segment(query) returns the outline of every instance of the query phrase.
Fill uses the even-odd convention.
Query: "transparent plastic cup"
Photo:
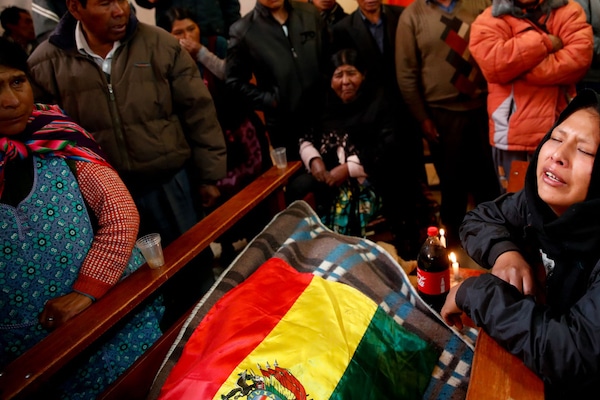
[[[152,233],[144,236],[140,238],[136,241],[136,246],[141,252],[150,268],[157,269],[164,265],[164,258],[161,243],[161,239],[160,234],[156,233]]]
[[[279,147],[272,150],[272,157],[274,162],[277,167],[277,168],[284,169],[287,167],[286,147]]]

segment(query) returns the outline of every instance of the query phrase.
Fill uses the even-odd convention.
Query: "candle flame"
[[[457,258],[454,252],[451,252],[448,257],[449,257],[450,261],[453,263],[457,262]]]
[[[445,234],[445,230],[442,228],[443,229],[439,229],[439,234],[442,236],[446,235]]]

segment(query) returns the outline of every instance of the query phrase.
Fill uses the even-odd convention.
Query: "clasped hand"
[[[533,269],[518,251],[509,251],[500,255],[492,268],[491,273],[501,279],[517,288],[523,295],[541,296],[542,292],[538,293]],[[462,330],[463,324],[461,319],[462,311],[456,304],[456,294],[461,284],[461,282],[450,289],[443,307],[442,306],[441,315],[446,322],[451,326],[455,326]]]
[[[199,192],[202,204],[203,207],[208,208],[212,207],[215,205],[221,194],[219,188],[215,185],[202,184],[199,188]]]
[[[332,187],[335,186],[339,186],[347,180],[349,176],[348,168],[346,164],[342,164],[335,167],[329,171],[327,170],[323,161],[321,158],[314,158],[311,163],[311,173],[316,180],[325,184]]]
[[[497,259],[491,271],[494,275],[516,287],[519,291],[525,295],[536,296],[536,283],[532,267],[527,262],[519,252],[515,251],[509,251],[500,255]]]

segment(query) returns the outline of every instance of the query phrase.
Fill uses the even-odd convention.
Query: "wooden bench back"
[[[466,400],[505,400],[509,399],[528,400],[544,400],[543,382],[519,359],[502,348],[498,343],[482,330],[480,330],[477,339],[468,390]]]
[[[529,162],[525,161],[513,161],[511,164],[511,168],[507,188],[507,192],[516,192],[520,190],[524,187],[525,177]]]
[[[290,162],[285,170],[272,167],[164,249],[165,265],[159,269],[152,269],[144,265],[112,288],[110,292],[87,309],[58,328],[0,372],[0,395],[1,399],[22,398],[32,398],[37,390],[71,360],[105,333],[120,320],[144,301],[192,259],[230,228],[258,204],[266,200],[272,204],[268,207],[274,214],[286,207],[282,189],[288,180],[300,167],[301,162]],[[156,356],[154,345],[141,357],[146,360],[154,360],[152,368],[158,369],[163,358]],[[165,347],[165,335],[158,341]],[[173,341],[174,337],[171,331],[169,340]]]

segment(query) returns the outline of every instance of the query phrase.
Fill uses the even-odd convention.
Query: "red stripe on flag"
[[[244,286],[244,297],[236,296],[239,290],[220,299],[207,314],[187,343],[180,359],[172,370],[161,390],[161,399],[212,399],[236,367],[259,345],[281,320],[310,283],[314,276],[308,273],[298,274],[297,278],[287,281],[282,285],[278,271],[284,272],[296,271],[281,259],[271,258],[252,275],[252,279],[242,283],[237,288]],[[247,295],[254,288],[260,286],[252,296]],[[221,322],[228,319],[226,331]],[[265,284],[273,290],[264,291]]]

